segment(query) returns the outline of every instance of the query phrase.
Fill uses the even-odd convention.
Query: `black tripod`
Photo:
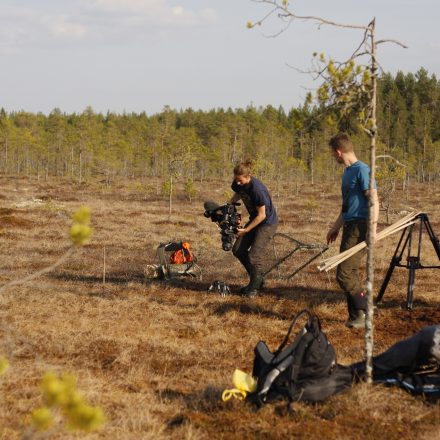
[[[382,285],[376,300],[378,304],[382,299],[395,267],[403,267],[409,269],[408,285],[407,290],[406,308],[411,311],[413,303],[413,293],[415,278],[415,271],[418,269],[440,268],[440,266],[424,266],[421,262],[421,253],[422,233],[425,228],[440,261],[440,243],[433,230],[426,213],[422,213],[415,217],[415,222],[404,229],[401,236]],[[416,246],[417,253],[415,256],[412,252],[412,247],[414,227],[417,223],[419,224],[418,237],[418,242]],[[406,248],[408,252],[405,264],[401,264],[402,256]]]

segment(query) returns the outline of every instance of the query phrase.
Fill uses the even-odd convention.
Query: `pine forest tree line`
[[[50,176],[69,178],[80,184],[90,178],[104,179],[109,184],[117,177],[153,177],[168,178],[171,167],[179,166],[179,174],[187,181],[202,181],[206,178],[228,176],[235,162],[247,156],[254,159],[255,173],[266,179],[295,183],[307,181],[311,183],[335,178],[338,168],[329,158],[327,141],[338,130],[348,131],[353,137],[362,158],[367,158],[368,137],[356,127],[356,121],[340,121],[331,108],[322,108],[307,98],[304,104],[287,112],[282,108],[266,107],[239,109],[215,109],[208,111],[183,110],[177,111],[166,106],[161,113],[149,116],[144,113],[105,114],[95,113],[90,107],[79,114],[66,114],[55,108],[49,115],[19,111],[10,113],[0,110],[0,172],[46,179]],[[416,73],[383,74],[379,82],[378,119],[379,132],[378,155],[384,159],[379,165],[379,176],[403,185],[412,180],[417,182],[436,181],[440,179],[440,81],[423,68]]]

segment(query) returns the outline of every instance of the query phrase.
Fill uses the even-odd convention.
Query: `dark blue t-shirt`
[[[261,223],[272,225],[278,223],[278,220],[275,208],[273,204],[267,187],[258,179],[254,177],[251,177],[251,181],[245,185],[238,185],[234,180],[231,186],[232,190],[240,195],[241,199],[249,212],[251,222],[257,215],[257,207],[265,205],[266,219]]]
[[[342,178],[342,197],[343,201],[342,210],[342,216],[344,221],[349,221],[369,218],[368,217],[368,199],[365,195],[364,192],[369,189],[369,184],[370,170],[369,166],[361,161],[359,160],[345,169]],[[374,188],[376,188],[376,184],[374,182]]]

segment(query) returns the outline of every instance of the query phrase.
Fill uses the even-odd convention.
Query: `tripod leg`
[[[397,257],[393,257],[381,287],[379,292],[376,298],[376,304],[380,302],[381,301],[383,297],[388,284],[390,280],[395,267],[401,261]]]
[[[412,310],[413,302],[413,294],[415,278],[416,263],[415,259],[411,258],[409,262],[409,273],[408,284],[407,297],[406,306],[407,310]]]
[[[409,233],[406,238],[401,251],[400,249],[402,242],[405,235],[408,229],[409,228],[405,228],[402,233],[397,246],[394,254],[392,258],[387,272],[379,292],[375,301],[377,305],[382,299],[386,290],[388,284],[390,280],[395,267],[400,263],[402,256],[404,250],[407,244],[409,237]]]
[[[284,262],[288,259],[295,253],[301,249],[299,246],[292,251],[288,253],[288,254],[276,261],[276,263],[274,264],[268,269],[263,273],[263,277],[264,276],[268,275],[271,271],[278,267]]]
[[[310,258],[309,260],[298,268],[292,273],[286,277],[284,278],[286,279],[290,279],[292,278],[303,269],[313,261],[322,255],[319,253]]]
[[[430,239],[435,251],[436,251],[439,261],[440,259],[440,242],[438,238],[435,234],[433,230],[429,220],[427,216],[426,216],[424,220],[424,223]]]

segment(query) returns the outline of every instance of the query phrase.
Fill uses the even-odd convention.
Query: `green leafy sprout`
[[[82,206],[78,211],[74,213],[73,217],[73,223],[69,231],[70,238],[75,246],[82,246],[88,243],[92,234],[92,229],[90,226],[90,222],[91,212],[90,207]]]
[[[71,430],[94,431],[100,428],[105,421],[104,413],[100,407],[89,405],[83,396],[77,389],[77,384],[76,377],[70,374],[64,374],[60,376],[52,372],[47,372],[43,377],[41,384],[41,388],[46,406],[34,410],[31,417],[33,426],[36,430],[43,431],[47,430],[52,426],[54,418],[53,411],[59,409],[67,421],[67,428]]]

